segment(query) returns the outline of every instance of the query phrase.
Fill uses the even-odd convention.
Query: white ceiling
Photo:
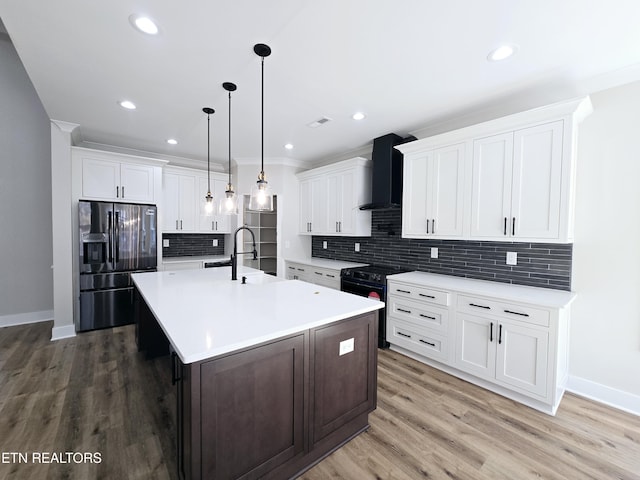
[[[314,162],[369,144],[373,138],[391,132],[402,134],[478,112],[547,103],[640,78],[640,0],[627,0],[217,0],[128,0],[89,1],[0,0],[0,15],[50,118],[79,124],[81,140],[206,161],[206,115],[200,110],[207,105],[217,110],[212,119],[212,161],[227,162],[227,95],[220,85],[227,80],[239,85],[233,96],[233,156],[242,160],[260,156],[260,58],[253,53],[253,44],[266,42],[274,52],[265,61],[265,155]],[[147,14],[159,24],[161,34],[149,37],[133,29],[127,17],[135,13]],[[487,53],[504,42],[519,44],[519,54],[501,64],[486,61]],[[314,130],[305,125],[325,115],[333,121]],[[134,111],[125,111],[116,102],[129,98],[139,107]],[[358,123],[350,118],[356,110],[368,116]],[[166,138],[177,138],[179,145],[167,145]],[[282,147],[289,141],[296,147],[289,152]]]

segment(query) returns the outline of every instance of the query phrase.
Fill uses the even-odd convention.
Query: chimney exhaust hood
[[[372,199],[371,203],[359,206],[360,210],[378,210],[400,208],[402,201],[402,192],[403,172],[402,165],[403,157],[402,153],[393,147],[417,139],[412,136],[404,138],[392,133],[385,135],[374,139],[373,143],[372,162],[373,166],[372,173]]]

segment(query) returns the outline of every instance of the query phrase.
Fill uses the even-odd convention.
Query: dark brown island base
[[[186,364],[173,352],[173,378],[177,388],[177,444],[179,477],[186,480],[279,479],[295,478],[354,437],[368,428],[368,414],[376,408],[378,310],[373,310],[198,361]],[[137,318],[136,333],[138,348],[151,356],[167,354],[171,343],[142,295],[136,293]]]

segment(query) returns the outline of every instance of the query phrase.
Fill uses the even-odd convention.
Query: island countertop
[[[284,280],[264,274],[260,271],[239,265],[237,281],[231,281],[231,267],[187,270],[172,272],[146,272],[132,275],[134,283],[182,362],[186,364],[203,360],[312,328],[382,308],[384,303],[297,280]],[[242,275],[247,277],[247,284],[241,284]]]

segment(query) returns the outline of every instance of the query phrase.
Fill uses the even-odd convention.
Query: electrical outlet
[[[169,239],[163,239],[163,247],[165,248],[170,246],[170,242]]]
[[[438,258],[438,248],[436,247],[431,247],[430,252],[430,254],[431,258],[436,259]]]
[[[340,342],[339,347],[339,356],[352,352],[354,349],[354,338],[351,338]]]
[[[213,247],[217,247],[218,245],[218,239],[213,239],[212,241],[212,245]]]
[[[355,252],[359,252],[360,250],[360,243],[355,243],[354,247],[355,251]]]
[[[327,249],[328,247],[328,243],[327,241],[323,241],[323,249]]]
[[[506,264],[509,265],[517,265],[517,252],[507,252],[506,255]]]

